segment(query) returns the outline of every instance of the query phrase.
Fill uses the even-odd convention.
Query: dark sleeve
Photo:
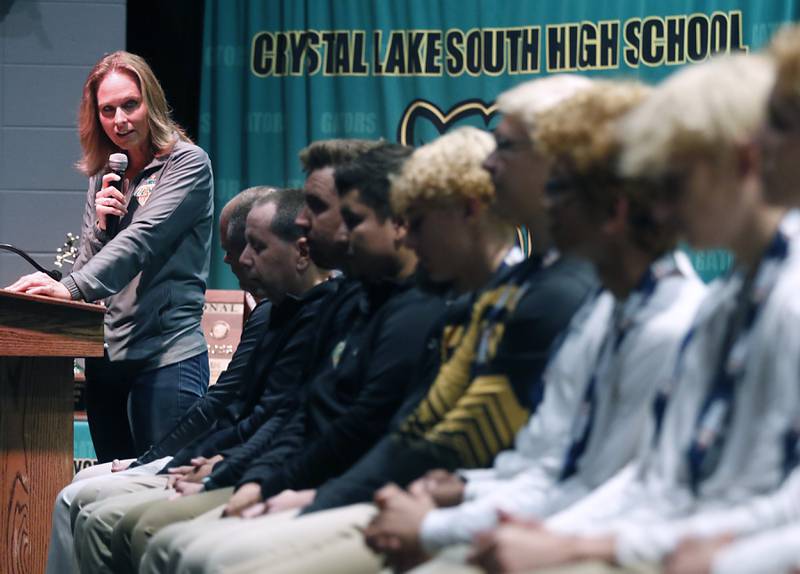
[[[128,284],[147,264],[151,259],[160,255],[178,240],[200,218],[211,209],[213,198],[213,184],[210,162],[206,154],[199,147],[194,146],[170,158],[146,206],[135,213],[130,224],[109,241],[84,264],[70,274],[64,281],[75,285],[87,301],[95,301],[115,294]],[[89,206],[84,217],[88,217]],[[93,195],[91,199],[93,209]]]
[[[269,302],[264,301],[256,307],[244,327],[240,341],[226,370],[220,375],[216,384],[211,386],[205,396],[197,401],[165,437],[137,459],[135,466],[145,464],[162,457],[175,454],[208,431],[224,413],[226,407],[232,404],[246,382],[245,378],[253,351],[259,343],[268,324],[271,307]]]
[[[247,472],[241,482],[258,481],[261,485],[264,498],[272,496],[287,488],[298,489],[315,488],[326,480],[343,472],[364,454],[387,429],[390,420],[405,396],[409,374],[413,374],[426,343],[425,336],[442,313],[442,301],[436,298],[421,297],[401,305],[399,299],[386,304],[391,306],[383,317],[369,354],[361,390],[353,403],[341,416],[334,420],[324,434],[278,468],[266,468],[257,462]]]
[[[305,437],[305,411],[297,401],[287,401],[286,405],[280,409],[261,426],[250,440],[239,446],[223,452],[224,459],[216,465],[205,486],[206,490],[241,484],[251,481],[242,478],[254,459],[261,455],[260,463],[263,468],[279,467],[287,459],[297,454],[303,446]]]
[[[389,482],[393,482],[404,488],[414,480],[425,474],[429,470],[440,468],[455,470],[457,465],[448,463],[447,453],[441,453],[432,448],[415,448],[404,442],[395,435],[387,435],[382,438],[368,453],[342,475],[326,482],[317,491],[313,503],[303,510],[304,514],[373,500],[374,492]]]
[[[302,373],[313,343],[318,305],[310,305],[299,313],[281,337],[286,343],[279,343],[272,351],[277,359],[268,366],[262,376],[267,377],[259,402],[250,413],[231,428],[215,433],[204,442],[214,454],[220,453],[226,458],[222,463],[215,466],[214,479],[218,484],[227,486],[236,483],[251,462],[261,454],[270,450],[271,446],[298,410],[303,389]],[[292,426],[286,433],[290,435],[295,432]],[[287,457],[288,447],[282,457]]]
[[[585,298],[596,285],[591,279],[592,274],[582,266],[568,262],[563,267],[558,268],[540,282],[532,284],[508,319],[503,337],[498,346],[496,354],[491,361],[485,374],[503,374],[508,380],[519,403],[532,411],[536,409],[543,395],[541,380],[553,344],[568,326],[571,319]]]

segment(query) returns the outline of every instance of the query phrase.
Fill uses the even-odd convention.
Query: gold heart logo
[[[416,99],[409,104],[403,113],[398,127],[397,140],[404,145],[413,145],[415,132],[416,120],[422,118],[427,119],[440,134],[444,133],[455,124],[467,118],[479,116],[487,127],[497,112],[496,103],[489,104],[477,99],[464,100],[455,105],[448,112],[443,112],[436,104],[424,99]]]

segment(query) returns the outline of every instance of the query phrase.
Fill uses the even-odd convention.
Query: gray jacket
[[[200,323],[209,268],[213,218],[213,180],[210,162],[205,152],[194,144],[178,141],[170,154],[154,158],[129,186],[128,214],[120,221],[118,233],[112,238],[97,227],[94,199],[101,186],[102,174],[95,175],[90,180],[81,234],[80,250],[71,274],[62,280],[74,298],[89,301],[105,300],[108,310],[105,319],[105,339],[110,360],[143,360],[145,368],[155,368],[172,364],[203,352],[206,346]]]

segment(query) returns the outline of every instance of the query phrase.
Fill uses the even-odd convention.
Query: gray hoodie
[[[213,218],[213,178],[209,158],[201,148],[179,140],[169,154],[154,158],[130,184],[128,212],[120,222],[118,233],[112,238],[97,227],[94,200],[101,186],[102,174],[95,175],[90,180],[81,234],[80,250],[71,274],[62,280],[74,299],[96,301],[104,299],[108,309],[105,319],[105,339],[110,360],[143,360],[145,369],[170,365],[203,352],[206,346],[200,323],[209,268]]]

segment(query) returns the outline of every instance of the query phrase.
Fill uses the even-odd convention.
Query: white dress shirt
[[[627,469],[604,488],[552,519],[548,525],[559,531],[616,534],[616,560],[623,565],[659,561],[687,535],[725,533],[737,524],[743,533],[773,524],[782,513],[793,512],[774,500],[771,513],[755,503],[756,497],[776,494],[784,483],[785,435],[796,421],[797,406],[800,402],[800,265],[800,220],[794,211],[784,219],[781,228],[790,243],[787,257],[775,265],[761,265],[756,276],[754,294],[766,284],[761,278],[775,272],[775,279],[751,327],[731,346],[726,365],[737,372],[729,424],[724,429],[724,441],[719,460],[710,475],[701,481],[696,491],[691,488],[687,452],[696,434],[696,422],[711,388],[729,318],[735,311],[743,280],[737,275],[714,286],[699,312],[690,341],[685,349],[657,442],[653,448],[644,447],[634,470]]]

